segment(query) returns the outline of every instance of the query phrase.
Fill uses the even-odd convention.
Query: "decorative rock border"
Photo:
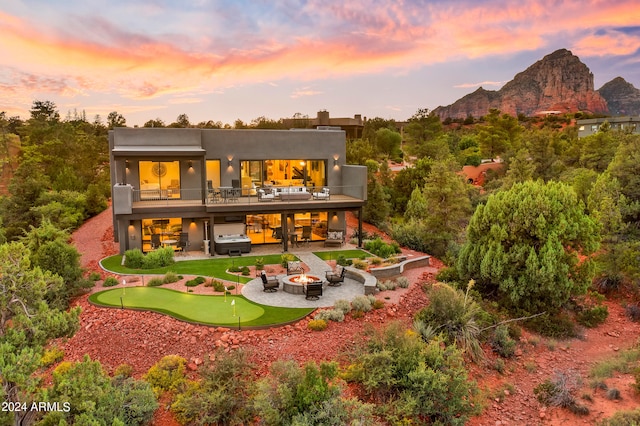
[[[363,284],[364,288],[364,294],[367,295],[371,294],[375,294],[377,289],[377,278],[367,272],[351,267],[345,267],[345,277],[352,279],[359,282]]]
[[[430,256],[426,255],[417,258],[405,260],[399,263],[393,265],[382,267],[369,269],[370,274],[377,278],[388,278],[396,276],[401,275],[404,270],[413,268],[417,267],[428,266],[430,265]]]

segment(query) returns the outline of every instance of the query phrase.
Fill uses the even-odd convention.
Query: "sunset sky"
[[[495,91],[519,72],[556,49],[567,48],[580,58],[594,74],[595,89],[619,75],[640,89],[640,4],[639,0],[565,1],[498,0],[364,1],[324,0],[241,1],[221,0],[145,1],[125,0],[2,0],[0,7],[0,110],[27,119],[33,100],[55,101],[63,118],[69,110],[85,111],[89,121],[117,110],[131,127],[159,117],[168,124],[185,112],[192,123],[209,120],[232,124],[237,118],[247,122],[260,116],[277,119],[300,113],[314,118],[318,110],[327,109],[332,117],[362,116],[406,120],[419,109],[448,105],[480,86]]]

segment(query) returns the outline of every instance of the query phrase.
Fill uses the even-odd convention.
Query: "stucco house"
[[[366,167],[346,164],[346,133],[338,128],[324,128],[316,130],[255,130],[148,128],[116,128],[109,133],[114,236],[122,252],[136,247],[146,252],[166,244],[185,251],[201,251],[207,254],[250,251],[250,247],[259,244],[281,244],[286,252],[292,243],[335,240],[335,231],[346,232],[345,211],[355,211],[359,218],[366,201],[367,188]]]

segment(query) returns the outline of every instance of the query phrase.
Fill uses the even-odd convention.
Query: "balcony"
[[[149,189],[143,190],[135,189],[130,185],[115,185],[113,194],[115,214],[145,213],[160,210],[169,210],[173,212],[185,211],[220,212],[236,212],[243,211],[250,212],[263,211],[341,209],[361,207],[366,201],[366,186],[359,185],[335,186],[327,186],[319,188],[285,187],[273,187],[261,189],[255,189],[223,187],[215,187],[208,190],[183,188],[169,189]]]

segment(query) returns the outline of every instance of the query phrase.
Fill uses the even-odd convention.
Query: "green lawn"
[[[254,266],[256,259],[262,258],[265,265],[270,264],[279,264],[281,260],[281,254],[276,255],[256,256],[244,256],[235,258],[208,259],[179,261],[170,266],[153,269],[132,269],[121,265],[122,259],[122,255],[116,255],[105,258],[101,262],[102,266],[109,271],[120,274],[164,274],[170,270],[180,275],[199,275],[243,283],[249,282],[254,277],[246,277],[229,274],[225,271],[233,266]]]
[[[326,261],[329,260],[335,260],[341,255],[348,259],[352,259],[356,258],[359,259],[363,257],[373,257],[370,253],[366,251],[358,249],[351,249],[347,250],[337,250],[317,252],[313,252],[313,254]]]
[[[234,327],[240,322],[240,326],[265,326],[281,324],[295,321],[311,313],[314,309],[302,308],[286,308],[265,306],[252,302],[241,296],[230,295],[226,296],[196,295],[163,288],[149,287],[132,287],[125,290],[121,288],[108,290],[93,294],[88,298],[92,303],[102,306],[131,308],[149,310],[169,315],[177,319],[209,325]]]

